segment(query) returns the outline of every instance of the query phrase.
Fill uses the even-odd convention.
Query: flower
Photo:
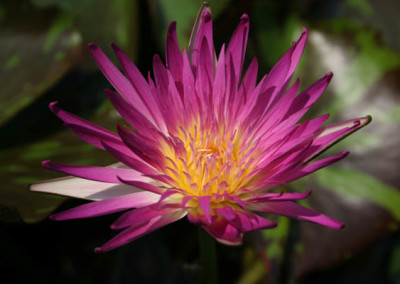
[[[55,214],[51,218],[57,220],[93,217],[126,210],[112,225],[112,229],[125,229],[96,251],[109,251],[186,216],[190,222],[197,224],[222,243],[236,245],[241,243],[244,232],[275,227],[277,224],[260,215],[256,211],[276,214],[320,224],[337,230],[344,225],[340,222],[291,201],[307,198],[311,191],[303,193],[285,192],[273,193],[271,189],[295,180],[348,156],[346,152],[311,162],[314,158],[339,140],[366,125],[370,120],[369,116],[323,126],[329,115],[325,115],[309,120],[299,121],[324,91],[333,76],[330,72],[297,95],[300,81],[290,82],[306,43],[308,33],[305,28],[300,37],[261,81],[256,85],[258,64],[256,59],[252,60],[242,80],[241,79],[249,28],[249,17],[243,15],[227,46],[223,45],[217,58],[214,48],[211,16],[208,6],[202,5],[187,50],[180,50],[177,40],[175,21],[169,25],[166,43],[166,66],[158,55],[154,56],[153,67],[154,80],[149,76],[147,81],[122,50],[112,45],[124,72],[125,76],[111,62],[96,44],[90,44],[89,49],[101,70],[117,92],[105,90],[110,101],[129,125],[117,127],[117,134],[60,109],[54,101],[49,107],[69,128],[85,141],[111,154],[119,163],[106,167],[68,165],[43,162],[44,167],[74,176],[61,179],[46,181],[32,185],[31,190],[88,199],[92,202]]]

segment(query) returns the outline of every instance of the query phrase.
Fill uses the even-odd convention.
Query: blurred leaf
[[[267,255],[269,259],[273,259],[279,262],[283,260],[284,249],[284,245],[287,237],[289,233],[289,228],[290,220],[286,217],[278,217],[276,221],[278,222],[278,226],[272,230],[263,230],[262,233],[264,237],[268,244],[265,249]]]
[[[47,137],[46,134],[43,139],[27,145],[23,144],[17,147],[0,152],[0,177],[3,181],[0,190],[0,206],[11,209],[16,208],[19,214],[24,221],[29,223],[36,222],[46,217],[66,199],[58,196],[28,191],[28,184],[41,180],[63,176],[61,174],[44,169],[40,166],[40,161],[53,158],[56,162],[76,164],[107,165],[116,162],[108,154],[103,151],[99,150],[76,137],[72,132],[65,130]],[[115,125],[122,121],[108,101],[90,111],[96,113],[90,120],[109,129],[115,129]],[[89,100],[92,107],[96,92],[92,90],[93,96],[78,96],[88,90],[84,85],[79,85],[81,90],[76,98],[80,101],[69,101],[69,103],[74,103],[80,105],[86,100]],[[46,112],[51,118],[45,116],[44,119],[50,120],[62,127],[62,123],[46,108]],[[76,106],[71,109],[68,105],[68,100],[62,99],[59,106],[73,112],[73,110]],[[35,115],[34,113],[28,112],[24,119],[26,120]],[[67,87],[60,95],[70,91]],[[15,221],[17,218],[8,218],[9,222]],[[28,135],[27,137],[30,141],[35,138]],[[87,84],[91,84],[92,80],[86,80]],[[35,108],[34,111],[41,111],[41,108]],[[21,134],[15,133],[16,137],[20,137]],[[99,83],[103,85],[103,79]],[[37,119],[40,120],[40,114]],[[37,130],[44,131],[47,129]],[[92,76],[92,79],[97,78]]]
[[[302,24],[295,13],[293,13],[289,10],[283,11],[281,6],[278,2],[268,1],[256,1],[254,4],[254,17],[251,19],[254,24],[259,46],[258,47],[260,54],[257,56],[262,58],[265,62],[266,67],[271,68],[276,63],[286,50],[290,48],[291,42],[300,36],[301,32]],[[267,69],[265,73],[270,72]]]
[[[358,133],[353,134],[331,149],[331,153],[346,149],[352,152],[350,156],[333,167],[329,167],[314,174],[307,179],[310,186],[315,190],[310,200],[312,207],[321,212],[345,223],[346,227],[339,232],[302,223],[300,240],[304,248],[303,252],[299,254],[297,261],[297,275],[303,275],[315,270],[328,268],[334,264],[349,258],[382,236],[399,229],[399,224],[393,217],[399,220],[400,214],[399,208],[400,194],[396,187],[400,187],[400,179],[398,175],[400,168],[399,160],[400,126],[393,117],[400,102],[398,77],[400,62],[399,55],[381,43],[378,35],[353,21],[338,19],[328,21],[321,25],[319,29],[311,29],[306,61],[302,68],[307,85],[328,71],[332,71],[335,75],[327,91],[313,108],[314,114],[331,113],[331,122],[344,120],[369,114],[373,117],[372,123]]]
[[[345,3],[344,9],[348,15],[355,17],[366,26],[372,27],[377,30],[382,34],[382,38],[385,43],[392,48],[396,49],[399,53],[400,49],[400,40],[398,36],[398,31],[400,28],[400,22],[398,19],[398,13],[400,9],[400,2],[395,0],[346,0]]]
[[[396,219],[400,220],[400,191],[392,186],[385,184],[377,179],[363,172],[351,169],[348,169],[329,167],[319,171],[315,175],[318,183],[324,187],[332,190],[340,194],[350,202],[354,202],[356,204],[362,199],[366,199],[370,202],[378,205],[389,211]]]
[[[389,265],[389,269],[388,274],[389,272],[389,278],[392,284],[393,283],[399,283],[400,281],[400,247],[398,243],[397,245],[394,250],[393,250],[391,259]]]
[[[325,94],[318,103],[319,109],[319,113],[328,113],[335,115],[343,109],[357,104],[364,99],[363,96],[384,74],[400,66],[400,57],[397,53],[381,44],[378,40],[376,33],[346,20],[337,20],[333,22],[329,22],[324,30],[313,30],[310,35],[309,50],[312,52],[309,55],[312,61],[307,62],[305,68],[313,70],[313,74],[319,77],[328,71],[333,71],[334,77],[329,88],[329,93]],[[318,64],[313,64],[318,57]],[[374,118],[374,113],[370,113]]]
[[[187,1],[177,0],[156,0],[152,1],[149,1],[152,16],[156,26],[155,34],[158,40],[159,47],[163,47],[166,39],[167,26],[173,21],[177,21],[177,35],[180,45],[187,47],[194,22],[201,5],[204,1],[202,0]],[[225,7],[232,0],[212,0],[207,2],[210,4],[212,16],[215,19],[222,12]]]
[[[0,32],[0,42],[2,49],[0,56],[0,86],[0,126],[8,120],[20,110],[28,105],[56,82],[83,58],[84,50],[81,44],[80,34],[72,27],[73,23],[71,18],[65,14],[50,14],[46,11],[41,11],[33,8],[25,1],[15,1],[24,3],[18,7],[18,3],[5,2],[6,5],[1,8],[3,15],[3,27]]]
[[[55,7],[64,13],[75,19],[75,26],[82,36],[82,41],[86,44],[91,42],[95,42],[105,49],[107,53],[111,52],[110,44],[114,42],[121,46],[131,58],[135,58],[138,47],[138,43],[137,39],[138,33],[138,16],[137,5],[138,1],[134,0],[118,0],[114,1],[102,0],[97,0],[94,6],[93,0],[65,0],[61,1],[53,0],[31,0],[37,7],[44,8],[51,8]]]
[[[266,269],[265,265],[259,258],[255,257],[255,256],[249,248],[245,252],[245,262],[247,262],[247,265],[245,267],[244,272],[238,280],[237,283],[240,284],[249,284],[260,283],[260,282],[265,276],[267,272]]]

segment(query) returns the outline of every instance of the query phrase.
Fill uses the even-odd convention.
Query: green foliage
[[[366,199],[370,202],[376,204],[389,211],[396,219],[400,220],[400,191],[395,187],[388,185],[368,174],[357,170],[333,167],[328,167],[319,171],[315,175],[319,184],[327,188],[344,196],[347,201],[356,203],[362,199]]]

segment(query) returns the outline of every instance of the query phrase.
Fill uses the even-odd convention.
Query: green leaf
[[[348,201],[357,203],[361,199],[366,199],[372,203],[376,204],[389,211],[396,219],[400,220],[400,191],[394,187],[384,183],[374,177],[363,172],[352,169],[347,169],[331,167],[328,167],[314,174],[319,184],[334,191],[339,194],[343,195]]]
[[[107,153],[98,149],[76,137],[72,132],[65,130],[49,136],[46,136],[38,142],[20,146],[0,152],[0,178],[2,182],[0,189],[0,208],[5,208],[2,216],[0,210],[0,220],[11,222],[17,222],[21,219],[26,222],[31,223],[37,222],[45,218],[55,210],[66,198],[54,195],[28,191],[29,184],[39,181],[63,176],[65,175],[41,168],[41,161],[51,159],[58,163],[75,164],[96,165],[103,166],[115,163],[115,160]],[[109,102],[105,102],[97,110],[94,115],[90,120],[109,129],[115,129],[115,125],[121,122],[121,120],[112,107]],[[56,117],[53,117],[54,121],[58,121]],[[63,107],[62,103],[59,107]]]
[[[173,21],[177,21],[177,36],[181,46],[188,46],[190,35],[199,9],[204,1],[202,0],[187,1],[183,0],[157,0],[155,5],[157,8],[155,12],[157,14],[153,19],[156,24],[156,29],[155,33],[157,36],[158,42],[160,47],[163,47],[166,39],[166,33],[168,25]],[[212,16],[215,19],[223,10],[230,0],[212,0],[208,2],[210,5]],[[238,23],[239,18],[237,20]]]
[[[27,3],[20,6],[8,3],[1,10],[3,27],[0,31],[0,44],[2,48],[0,55],[0,87],[0,127],[25,107],[34,101],[47,90],[51,87],[83,58],[83,49],[81,44],[79,32],[73,29],[73,20],[68,14],[55,14],[49,15],[44,11],[36,9]],[[18,20],[18,26],[14,22]]]

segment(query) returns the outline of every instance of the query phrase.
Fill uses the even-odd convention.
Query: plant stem
[[[206,233],[203,229],[199,228],[199,233],[200,253],[202,268],[202,275],[203,283],[212,284],[217,284],[218,282],[217,256],[216,251],[216,243],[214,239]]]

